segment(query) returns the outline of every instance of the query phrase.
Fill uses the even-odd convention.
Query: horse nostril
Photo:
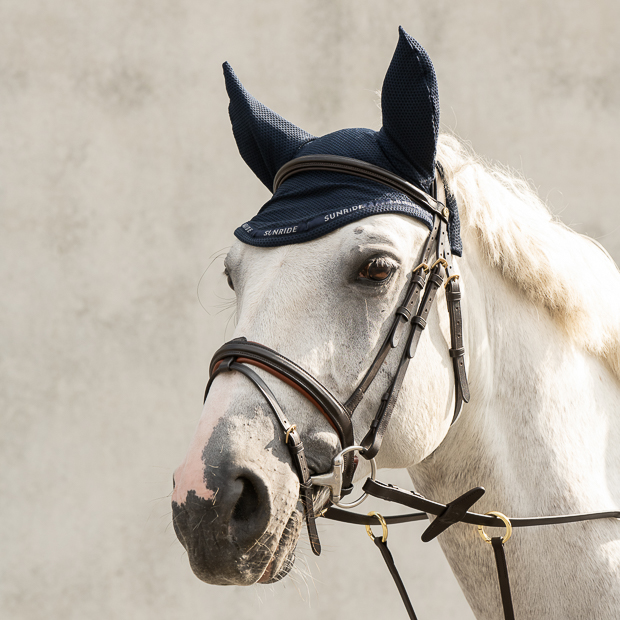
[[[249,479],[241,477],[237,479],[237,482],[241,482],[243,486],[241,494],[234,507],[232,515],[232,519],[238,521],[249,521],[255,517],[259,504],[259,495],[254,485]]]

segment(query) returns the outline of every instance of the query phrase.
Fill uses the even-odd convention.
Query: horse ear
[[[439,103],[436,76],[432,63],[426,52],[403,28],[399,26],[399,40],[392,60],[385,77],[381,97],[383,121],[383,127],[381,133],[398,146],[398,162],[394,162],[403,175],[419,182],[427,192],[433,179],[437,139],[439,128]]]
[[[302,145],[314,139],[312,135],[289,122],[262,104],[246,91],[228,63],[224,63],[223,67],[227,92],[230,100],[229,113],[236,142],[241,155],[247,164],[268,189],[272,190],[274,177],[281,166],[292,159]]]

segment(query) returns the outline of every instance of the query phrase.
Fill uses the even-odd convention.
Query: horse
[[[463,337],[470,398],[453,424],[457,389],[450,350],[450,324],[443,287],[439,288],[416,352],[412,359],[376,460],[378,468],[406,469],[417,492],[444,504],[476,485],[487,489],[476,505],[477,512],[498,511],[512,518],[613,510],[620,505],[620,272],[603,247],[558,222],[531,188],[514,173],[483,161],[452,135],[436,135],[436,160],[458,208],[463,253],[453,257],[462,293]],[[354,220],[313,239],[278,245],[252,245],[238,238],[225,258],[225,276],[236,294],[237,322],[233,337],[264,344],[304,368],[343,403],[353,392],[382,346],[429,234],[426,223],[403,212],[377,212]],[[174,473],[173,509],[175,529],[197,578],[212,584],[244,585],[272,583],[285,577],[292,568],[306,510],[300,496],[300,481],[277,419],[257,387],[240,372],[222,372],[212,380],[198,426],[184,461]],[[620,609],[620,526],[616,518],[518,530],[506,546],[515,615],[518,619],[616,618]],[[503,617],[493,556],[470,524],[456,523],[439,536],[439,543],[477,619],[486,620]],[[275,396],[302,438],[310,472],[327,472],[343,444],[331,424],[298,389],[261,368],[253,368]],[[385,360],[352,419],[355,442],[360,442],[397,370],[398,354]],[[330,502],[329,490],[314,486],[311,509],[318,512]],[[371,470],[369,461],[360,457],[354,480],[364,480]]]

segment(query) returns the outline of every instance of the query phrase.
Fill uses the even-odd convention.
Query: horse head
[[[258,215],[236,231],[237,240],[225,260],[227,280],[236,294],[238,320],[234,336],[268,347],[296,363],[340,402],[345,404],[381,351],[399,306],[410,289],[435,217],[407,195],[370,178],[354,178],[346,172],[308,169],[283,181]],[[173,499],[175,528],[197,577],[214,584],[268,583],[284,577],[292,566],[305,511],[318,511],[330,500],[329,491],[315,486],[310,507],[301,501],[299,472],[288,451],[282,428],[261,392],[240,372],[226,372],[212,379],[200,421],[186,458],[176,472]],[[247,93],[228,65],[224,66],[233,129],[241,154],[259,178],[272,190],[279,170],[292,161],[319,155],[351,158],[388,171],[428,194],[434,183],[439,114],[435,73],[425,50],[401,29],[398,45],[382,89],[382,130],[348,129],[317,138],[282,119]],[[453,419],[455,395],[448,317],[433,305],[424,337],[420,341],[377,457],[380,467],[405,468],[431,454],[447,433]],[[302,440],[310,474],[327,473],[336,454],[344,447],[333,421],[321,414],[312,398],[303,398],[294,382],[278,380],[261,363],[254,365]],[[390,358],[380,362],[353,419],[351,443],[361,442],[396,374],[408,343],[404,337]],[[453,201],[444,233],[447,252],[461,253],[457,214]],[[368,461],[360,458],[355,478],[368,474]],[[414,416],[401,415],[404,410],[416,412]]]
[[[511,539],[509,563],[517,584],[513,601],[517,617],[615,617],[620,604],[618,514],[620,331],[618,315],[620,276],[615,265],[597,244],[560,224],[527,185],[499,168],[485,165],[454,138],[438,135],[439,113],[435,73],[425,51],[402,30],[382,88],[382,129],[346,129],[317,138],[284,120],[248,94],[227,64],[224,68],[234,135],[244,160],[274,195],[254,217],[234,231],[237,239],[225,260],[227,280],[236,293],[238,322],[233,338],[213,355],[203,412],[185,460],[174,474],[173,523],[196,575],[211,584],[273,583],[290,572],[305,518],[312,552],[321,552],[315,520],[325,506],[337,504],[372,467],[407,468],[418,492],[448,505],[422,537],[428,541],[433,530],[477,618],[501,617],[491,556],[470,529],[450,518],[471,500],[482,513],[550,515],[554,525],[530,528],[530,519],[515,519],[525,531]],[[599,513],[576,537],[572,528],[557,524],[590,519]],[[464,367],[467,350],[473,403],[458,417],[470,393]],[[533,569],[530,560],[544,557],[550,565]],[[467,256],[461,258],[461,217]],[[572,558],[588,558],[577,567]]]

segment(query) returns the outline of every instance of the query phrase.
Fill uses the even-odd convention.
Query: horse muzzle
[[[246,585],[283,576],[292,566],[291,556],[298,537],[302,521],[301,513],[294,510],[282,528],[278,518],[273,519],[274,511],[268,487],[256,473],[248,470],[226,471],[229,482],[223,482],[219,487],[219,491],[211,499],[205,499],[190,490],[183,503],[172,502],[174,530],[187,552],[191,568],[197,577],[208,583],[220,585]]]
[[[258,409],[250,416],[238,414],[224,416],[215,426],[206,443],[197,442],[175,473],[172,501],[174,530],[187,552],[192,570],[204,582],[221,585],[249,585],[260,581],[273,579],[285,570],[298,540],[302,521],[302,509],[299,503],[299,481],[271,417]]]

